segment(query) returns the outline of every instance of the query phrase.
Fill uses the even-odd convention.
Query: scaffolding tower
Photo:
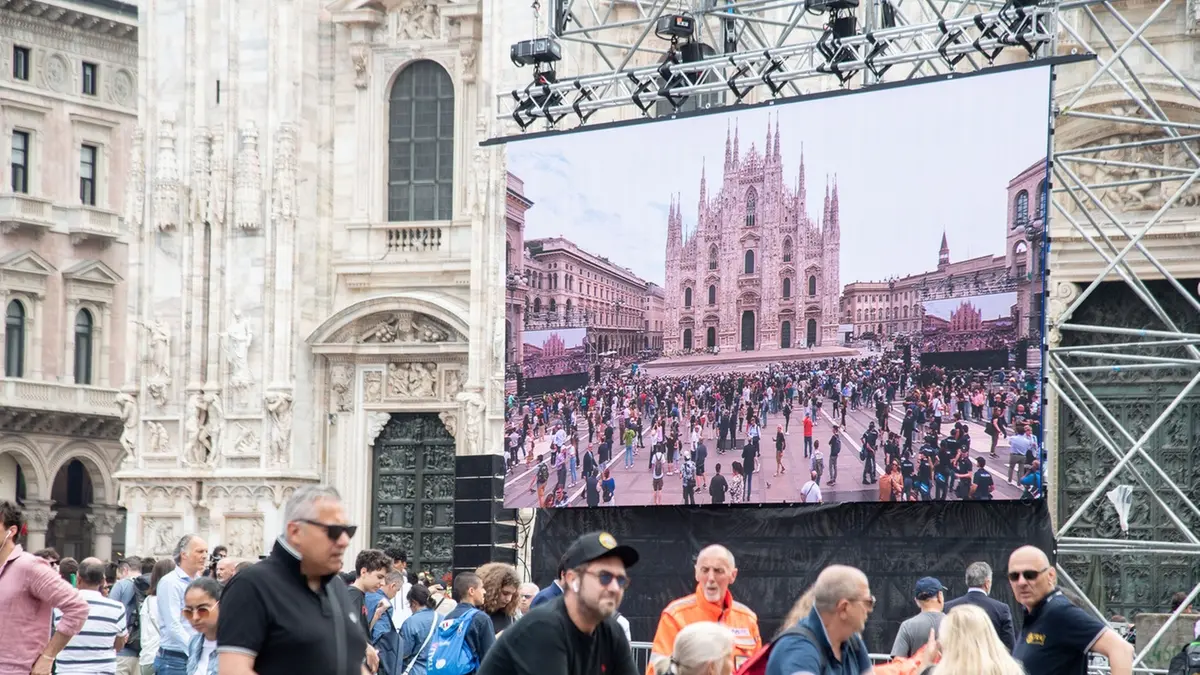
[[[1068,0],[1030,5],[1016,0],[868,0],[838,13],[856,17],[854,33],[835,29],[829,13],[813,11],[815,0],[534,0],[534,37],[553,36],[574,56],[553,65],[554,75],[520,89],[496,92],[495,109],[507,132],[561,130],[598,122],[755,102],[934,76],[971,73],[1030,60],[1080,61],[1057,66],[1052,121],[1052,203],[1046,301],[1046,492],[1056,527],[1059,578],[1104,620],[1110,619],[1083,589],[1082,571],[1104,559],[1101,575],[1129,564],[1176,567],[1188,598],[1135,656],[1135,671],[1155,672],[1143,663],[1182,611],[1200,595],[1196,562],[1200,562],[1200,461],[1197,448],[1167,448],[1177,438],[1200,437],[1200,300],[1180,279],[1200,276],[1195,208],[1200,206],[1200,93],[1187,75],[1200,39],[1200,0]],[[679,64],[672,59],[673,44],[655,35],[660,17],[686,13],[696,19],[696,39],[712,47]],[[1114,382],[1155,388],[1156,404],[1120,411],[1103,387]],[[1120,484],[1132,487],[1132,511],[1152,514],[1156,526],[1132,530],[1105,496]],[[1101,294],[1119,293],[1135,307],[1125,315],[1106,319],[1084,309]],[[1067,436],[1092,452],[1093,475],[1056,461]],[[1147,596],[1145,609],[1155,610],[1166,598]]]

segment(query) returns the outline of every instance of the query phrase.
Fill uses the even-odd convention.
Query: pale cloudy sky
[[[565,349],[570,349],[583,346],[586,335],[586,328],[569,328],[567,329],[544,330],[534,331],[524,331],[523,336],[524,343],[534,345],[541,348],[546,340],[553,334],[556,334],[563,340]]]
[[[969,302],[981,311],[981,317],[984,321],[1011,316],[1011,307],[1018,301],[1016,292],[1011,292],[932,301],[927,301],[923,303],[926,313],[949,321],[952,312],[965,302]]]
[[[841,212],[841,284],[919,273],[935,267],[943,229],[948,236],[952,261],[1004,250],[1008,180],[1047,154],[1049,67],[1035,68],[755,109],[511,142],[507,145],[508,169],[525,181],[525,193],[535,204],[527,213],[525,239],[562,235],[589,252],[607,257],[649,281],[663,284],[667,217],[671,194],[681,193],[685,233],[696,225],[702,162],[707,169],[709,199],[718,192],[723,166],[727,124],[734,122],[740,130],[740,147],[743,157],[753,143],[762,152],[769,120],[780,120],[785,185],[795,186],[803,144],[810,215],[820,218],[827,174],[837,174]]]

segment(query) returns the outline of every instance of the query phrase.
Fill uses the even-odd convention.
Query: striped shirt
[[[79,590],[79,596],[88,603],[89,612],[83,627],[67,644],[56,659],[56,673],[63,675],[74,673],[93,675],[116,675],[116,656],[115,643],[118,637],[128,637],[125,609],[121,602],[103,597],[97,590]],[[57,628],[61,615],[56,608],[54,615],[54,623]]]

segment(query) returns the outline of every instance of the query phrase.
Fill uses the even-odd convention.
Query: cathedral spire
[[[774,146],[772,153],[776,161],[781,163],[780,136],[780,130],[779,115],[777,112],[776,117],[776,122],[774,142]]]
[[[773,145],[774,144],[770,120],[768,115],[767,132],[766,142],[764,146],[764,153],[766,162],[769,163],[773,157],[772,153]]]
[[[702,157],[702,173],[700,187],[700,213],[703,214],[704,208],[707,203],[706,174],[706,161]]]
[[[823,210],[823,214],[821,222],[822,228],[827,227],[830,221],[830,187],[828,174],[826,174],[826,187]]]
[[[734,128],[733,155],[733,164],[735,169],[740,162],[739,137],[739,131],[737,121],[735,121]]]
[[[802,215],[806,213],[806,180],[804,154],[804,147],[802,142],[797,192],[799,203],[799,207]]]
[[[939,252],[939,268],[950,264],[950,253],[946,231],[944,229]]]
[[[835,172],[833,180],[833,184],[832,195],[829,206],[829,223],[827,227],[832,232],[838,232],[840,229],[840,211],[838,193],[837,175]]]
[[[727,134],[725,152],[725,168],[727,171],[732,168],[731,147],[731,122],[727,119]]]

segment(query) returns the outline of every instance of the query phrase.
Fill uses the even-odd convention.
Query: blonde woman
[[[929,651],[940,652],[940,658],[937,664],[923,670],[923,675],[1024,675],[1024,669],[1009,653],[1000,640],[988,615],[979,607],[972,605],[959,605],[950,611],[941,624],[938,633],[940,639],[934,650],[926,649],[921,661],[931,662],[935,656]]]
[[[677,634],[673,652],[670,658],[659,658],[654,664],[655,675],[733,675],[733,659],[734,637],[731,631],[724,626],[711,622],[699,622],[687,625]]]

